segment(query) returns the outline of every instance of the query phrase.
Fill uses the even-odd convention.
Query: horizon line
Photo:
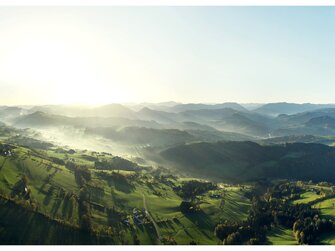
[[[291,102],[285,101],[263,102],[238,102],[234,101],[216,102],[182,102],[171,100],[170,101],[150,102],[115,102],[95,104],[87,103],[51,103],[29,104],[0,104],[0,107],[6,106],[7,107],[16,107],[29,106],[33,107],[38,106],[79,106],[98,107],[110,105],[136,105],[155,104],[174,103],[177,105],[200,104],[207,105],[230,104],[229,103],[235,104],[246,105],[254,105],[277,104],[290,104],[305,105],[309,104],[314,105],[335,105],[335,101],[334,103],[324,103],[302,102]]]

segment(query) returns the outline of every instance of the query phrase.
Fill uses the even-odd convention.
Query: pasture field
[[[98,231],[112,227],[113,238],[109,237],[108,241],[117,243],[132,244],[137,240],[140,244],[152,244],[159,243],[159,237],[172,238],[179,244],[189,244],[192,240],[199,244],[218,244],[219,240],[214,235],[213,230],[218,222],[226,220],[243,221],[247,216],[250,205],[249,200],[243,196],[243,190],[239,187],[219,185],[216,191],[209,191],[197,197],[201,201],[200,212],[194,215],[186,215],[180,212],[179,206],[183,199],[174,191],[174,187],[188,181],[201,179],[187,178],[169,178],[163,183],[147,169],[135,171],[119,170],[98,170],[94,168],[94,162],[98,159],[108,160],[113,155],[105,155],[93,152],[83,151],[76,151],[70,154],[59,149],[35,150],[15,145],[12,156],[0,156],[0,190],[4,198],[11,197],[10,207],[20,211],[27,211],[26,219],[30,227],[26,232],[33,232],[27,236],[21,232],[13,233],[16,227],[7,228],[2,240],[8,243],[10,238],[18,241],[19,235],[24,236],[16,243],[38,243],[36,238],[46,227],[46,221],[53,220],[60,221],[50,229],[50,236],[63,227],[63,223],[69,226],[75,237],[70,237],[75,241],[80,242],[81,235],[77,233],[81,220],[81,207],[78,200],[82,189],[77,179],[74,171],[62,164],[58,159],[73,162],[80,166],[85,166],[90,173],[91,178],[86,184],[86,191],[88,195],[89,213],[92,228]],[[134,221],[133,209],[143,211],[145,207],[156,225],[160,236],[157,236],[157,231],[152,224],[139,224]],[[23,190],[14,192],[14,188],[20,185],[24,176],[26,180],[25,189],[29,189],[29,203],[35,207],[35,211],[30,211],[20,206],[27,199],[22,194]],[[9,213],[8,205],[3,201],[2,216],[11,219],[15,215]],[[224,206],[221,205],[222,198],[211,198],[213,192],[220,195],[224,194]],[[123,213],[117,216],[110,216],[107,212],[112,209]],[[92,243],[100,243],[102,237],[95,236]],[[45,242],[55,243],[58,241],[49,237]],[[36,221],[36,228],[32,228],[32,222]],[[65,238],[63,243],[71,242]],[[128,219],[129,225],[125,224]],[[17,200],[18,204],[13,203]],[[4,234],[5,228],[2,228]]]
[[[316,193],[319,191],[324,191],[329,193],[332,189],[330,187],[317,185],[311,184],[313,185],[306,185],[302,186],[303,192],[300,194],[301,198],[293,201],[294,204],[302,204],[307,203],[311,204],[312,208],[320,210],[321,216],[326,218],[335,219],[335,198],[329,198]],[[331,245],[335,244],[335,230],[331,231],[331,232],[321,235],[319,239],[320,244]],[[272,237],[268,239],[280,241],[286,238],[282,237],[284,238],[273,239],[273,235]],[[315,190],[312,193],[311,189]],[[291,234],[293,232],[290,230]]]
[[[330,217],[335,219],[335,198],[330,198],[332,199],[327,199],[320,202],[318,202],[314,204],[313,205],[314,208],[320,209],[322,215]]]
[[[317,199],[321,198],[321,196],[316,194],[317,193],[306,191],[308,192],[305,192],[300,195],[301,197],[302,198],[293,201],[294,204],[303,204],[311,202]]]
[[[16,145],[7,145],[13,148],[11,155],[0,155],[0,239],[0,243],[54,244],[161,244],[162,240],[169,239],[178,244],[223,244],[213,233],[217,223],[246,221],[250,215],[251,200],[245,196],[254,189],[253,184],[238,184],[212,183],[207,180],[196,178],[175,176],[168,172],[151,167],[142,167],[138,165],[120,166],[107,164],[116,161],[129,164],[129,161],[109,154],[82,150],[63,149],[59,147],[50,147],[46,150],[38,150]],[[294,204],[310,204],[321,211],[322,216],[335,218],[335,198],[323,198],[332,189],[313,184],[303,184],[299,192],[300,198],[290,201]],[[281,226],[275,226],[266,235],[268,244],[281,245],[294,245],[298,244],[293,235],[292,229],[288,229]],[[196,203],[196,213],[183,213],[180,207],[182,202],[189,202],[191,198],[180,192],[185,183],[198,185],[197,189],[201,189],[201,184],[214,184],[192,197],[192,203]],[[334,232],[319,236],[322,244],[333,244]],[[41,243],[38,238],[43,232],[47,236]],[[99,163],[106,163],[107,167],[99,167]],[[19,223],[25,226],[17,230]]]
[[[293,230],[282,227],[278,226],[279,227],[276,227],[269,232],[267,236],[268,240],[268,244],[275,245],[298,245],[297,239],[296,241],[294,237],[292,231]]]

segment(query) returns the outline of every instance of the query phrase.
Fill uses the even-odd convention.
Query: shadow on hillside
[[[58,198],[56,199],[55,199],[51,210],[51,214],[52,214],[54,218],[55,216],[56,215],[59,208],[61,204],[62,200]]]
[[[198,212],[191,214],[184,214],[184,216],[196,225],[206,237],[210,238],[206,233],[202,231],[202,229],[206,229],[211,231],[214,230],[214,227],[211,221],[209,216],[207,215],[202,211],[198,211]]]
[[[135,190],[135,187],[134,186],[130,184],[125,182],[115,181],[113,181],[115,189],[124,193],[130,193]]]
[[[62,216],[68,218],[66,219],[70,219],[72,218],[73,210],[73,201],[69,199],[65,199],[63,203],[62,212]]]
[[[0,230],[0,244],[13,244],[17,245],[28,244],[34,245],[41,244],[57,245],[74,244],[114,244],[111,239],[106,240],[98,239],[94,236],[84,232],[73,229],[50,220],[44,216],[24,209],[12,202],[0,199],[0,217],[1,221]]]

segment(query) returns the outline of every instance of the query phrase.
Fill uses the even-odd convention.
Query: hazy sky
[[[335,103],[335,7],[150,7],[0,7],[0,104],[80,103],[94,104],[120,102],[156,102],[172,100],[183,102],[272,102],[281,101],[296,102]]]

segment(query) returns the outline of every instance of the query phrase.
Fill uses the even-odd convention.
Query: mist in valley
[[[256,106],[235,103],[207,104],[186,104],[174,102],[167,103],[123,104],[114,104],[99,106],[50,105],[26,107],[22,106],[2,106],[0,112],[2,123],[10,127],[17,128],[24,136],[51,143],[60,147],[98,152],[105,152],[131,160],[141,159],[142,164],[156,166],[166,166],[183,174],[184,168],[180,168],[180,163],[176,163],[161,153],[185,145],[193,146],[199,143],[211,143],[235,141],[240,142],[251,141],[261,145],[283,144],[290,143],[318,143],[333,145],[335,141],[334,135],[335,131],[335,110],[334,105],[323,105],[279,103],[265,104]]]
[[[335,7],[236,7],[214,6],[208,7],[62,6],[0,7],[0,244],[66,245],[70,244],[149,245],[278,245],[335,244],[335,146],[334,60]]]

